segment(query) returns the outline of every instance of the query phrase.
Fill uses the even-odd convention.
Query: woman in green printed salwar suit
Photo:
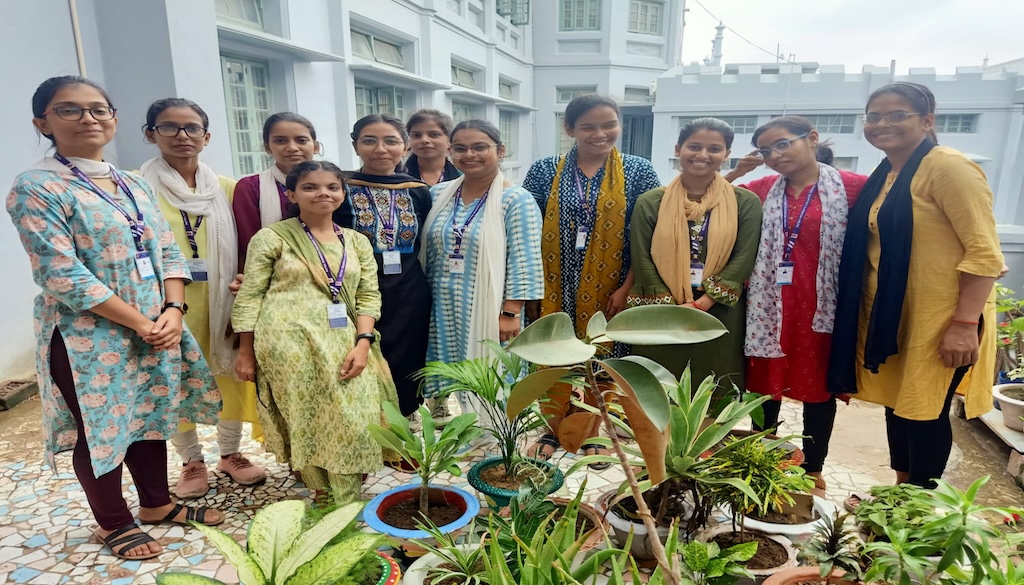
[[[713,373],[723,393],[734,386],[744,389],[745,283],[752,273],[759,241],[762,216],[760,201],[752,192],[731,185],[718,172],[722,162],[728,158],[734,134],[729,124],[715,118],[700,118],[689,123],[681,130],[675,150],[682,172],[666,187],[652,190],[640,196],[633,213],[631,225],[632,265],[635,280],[628,299],[629,306],[649,304],[676,304],[706,311],[720,320],[728,330],[727,334],[713,341],[694,345],[634,346],[633,353],[655,360],[679,376],[689,363],[695,382]]]
[[[241,346],[235,369],[239,379],[256,381],[260,403],[258,412],[265,431],[268,450],[301,471],[304,483],[322,495],[329,489],[338,504],[359,498],[362,475],[381,469],[383,452],[367,431],[368,424],[381,422],[381,403],[388,401],[397,405],[397,394],[388,367],[379,350],[374,326],[382,309],[372,245],[363,234],[334,225],[331,215],[345,200],[342,173],[333,163],[309,161],[296,165],[287,178],[288,198],[299,206],[299,216],[263,228],[250,240],[243,283],[231,312],[234,330],[241,333]],[[340,284],[335,277],[344,274]]]

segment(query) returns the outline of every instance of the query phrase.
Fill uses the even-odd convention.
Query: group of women
[[[804,402],[805,467],[819,482],[836,411],[835,398],[853,395],[884,405],[896,479],[926,486],[942,474],[951,445],[948,412],[956,388],[966,388],[969,415],[983,412],[988,381],[983,374],[993,358],[992,285],[1002,266],[992,213],[992,194],[981,171],[959,153],[933,143],[934,98],[925,86],[897,82],[873,93],[865,109],[865,137],[887,156],[870,179],[816,162],[817,133],[804,117],[776,117],[754,133],[754,147],[734,176],[762,163],[779,173],[736,188],[718,171],[732,148],[733,130],[717,118],[694,119],[681,130],[676,148],[681,173],[663,188],[649,160],[618,153],[619,111],[613,99],[583,95],[566,107],[565,130],[576,141],[569,153],[534,162],[521,187],[506,179],[500,167],[506,151],[497,128],[481,119],[458,123],[439,111],[419,110],[406,123],[386,114],[365,116],[354,125],[350,139],[363,166],[351,173],[314,157],[323,151],[311,122],[294,113],[275,113],[263,126],[263,142],[273,166],[236,182],[217,174],[199,158],[211,137],[207,114],[194,102],[170,97],[151,105],[142,133],[161,153],[133,174],[103,162],[117,125],[116,109],[104,89],[84,78],[67,76],[46,80],[32,97],[33,122],[55,151],[17,178],[6,203],[43,292],[36,301],[39,373],[49,456],[68,450],[99,525],[97,534],[119,558],[149,559],[163,548],[137,526],[120,492],[121,465],[126,462],[138,488],[142,523],[220,523],[222,512],[172,502],[167,491],[166,438],[170,438],[184,465],[175,493],[181,498],[205,495],[209,481],[194,423],[217,424],[221,471],[245,486],[265,481],[266,472],[238,451],[242,422],[312,488],[345,499],[358,497],[363,476],[381,467],[383,453],[365,429],[380,419],[382,402],[396,402],[407,417],[440,389],[412,377],[428,361],[452,362],[487,354],[481,340],[510,341],[528,319],[564,310],[582,334],[591,316],[645,304],[677,304],[708,312],[726,324],[728,335],[697,346],[608,348],[617,355],[644,354],[678,374],[689,364],[695,380],[714,373],[723,392],[736,387],[774,396],[765,409],[765,428],[775,425],[783,395]],[[570,407],[570,391],[553,393],[552,428]],[[559,444],[548,432],[530,450],[537,457],[549,458]],[[471,399],[460,396],[462,410],[478,410]]]

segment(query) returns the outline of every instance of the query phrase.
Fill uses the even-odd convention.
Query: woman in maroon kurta
[[[836,169],[815,160],[819,137],[809,120],[795,115],[776,118],[756,130],[752,141],[757,148],[728,178],[733,179],[762,162],[779,173],[741,185],[757,194],[764,205],[762,239],[748,295],[745,353],[749,357],[746,378],[748,390],[774,397],[764,407],[764,429],[777,426],[782,396],[803,402],[804,470],[815,478],[817,492],[823,496],[825,486],[821,476],[836,412],[835,396],[828,391],[825,379],[829,357],[838,270],[848,213],[867,177]]]

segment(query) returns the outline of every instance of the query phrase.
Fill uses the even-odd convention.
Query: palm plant
[[[815,525],[814,534],[809,538],[797,544],[799,562],[820,567],[820,574],[823,579],[830,575],[834,569],[842,569],[852,579],[862,576],[864,567],[863,558],[858,549],[859,541],[853,530],[847,527],[848,514],[835,514],[828,521]]]

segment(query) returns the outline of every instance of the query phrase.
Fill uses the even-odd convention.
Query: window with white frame
[[[624,102],[629,103],[648,104],[654,101],[649,89],[645,88],[635,88],[627,87],[624,91]]]
[[[465,120],[478,119],[477,107],[475,104],[452,101],[452,118],[456,124]]]
[[[630,7],[628,29],[629,32],[634,33],[652,35],[661,35],[661,23],[664,6],[662,2],[655,0],[630,0]]]
[[[938,133],[976,133],[979,114],[943,114],[935,116],[935,131]]]
[[[832,134],[841,133],[845,134],[854,132],[857,116],[856,114],[821,114],[801,115],[807,118],[818,132],[824,134]]]
[[[233,21],[246,26],[262,30],[264,28],[263,17],[263,9],[261,0],[216,0],[215,5],[215,9],[217,17]]]
[[[484,14],[482,9],[474,5],[470,4],[468,8],[469,13],[468,18],[477,28],[483,30],[484,26]]]
[[[557,148],[559,154],[567,154],[574,144],[574,139],[565,132],[565,116],[563,111],[555,114],[556,120]]]
[[[389,114],[401,119],[405,118],[406,91],[404,89],[390,86],[380,86],[357,82],[355,86],[355,97],[357,118],[372,114]]]
[[[560,0],[560,30],[566,31],[581,30],[600,30],[600,20],[601,0]]]
[[[451,67],[451,83],[455,85],[472,89],[476,89],[477,87],[475,76],[475,72],[464,67],[453,64]]]
[[[595,93],[597,92],[597,86],[586,86],[584,87],[556,87],[556,103],[569,103],[574,99],[583,95]]]
[[[506,147],[504,156],[515,161],[516,157],[518,144],[518,122],[519,116],[517,112],[506,110],[499,110],[499,129],[503,143]]]
[[[263,170],[269,161],[262,144],[262,127],[264,120],[273,112],[270,90],[269,67],[267,63],[221,56],[222,63],[225,98],[228,117],[228,131],[230,142],[235,176],[249,175]]]
[[[371,60],[381,63],[398,67],[404,67],[403,47],[399,44],[380,39],[369,33],[352,30],[351,35],[353,54]]]
[[[499,80],[499,97],[510,100],[515,100],[516,88],[517,84],[510,81]]]
[[[713,117],[723,121],[730,125],[736,134],[752,134],[757,127],[757,116],[748,116],[710,115],[708,116],[699,116],[677,117],[678,123],[678,127],[680,130],[688,123],[696,119],[704,117]]]
[[[858,157],[834,157],[833,160],[832,166],[837,169],[851,171],[856,171],[857,169]]]

